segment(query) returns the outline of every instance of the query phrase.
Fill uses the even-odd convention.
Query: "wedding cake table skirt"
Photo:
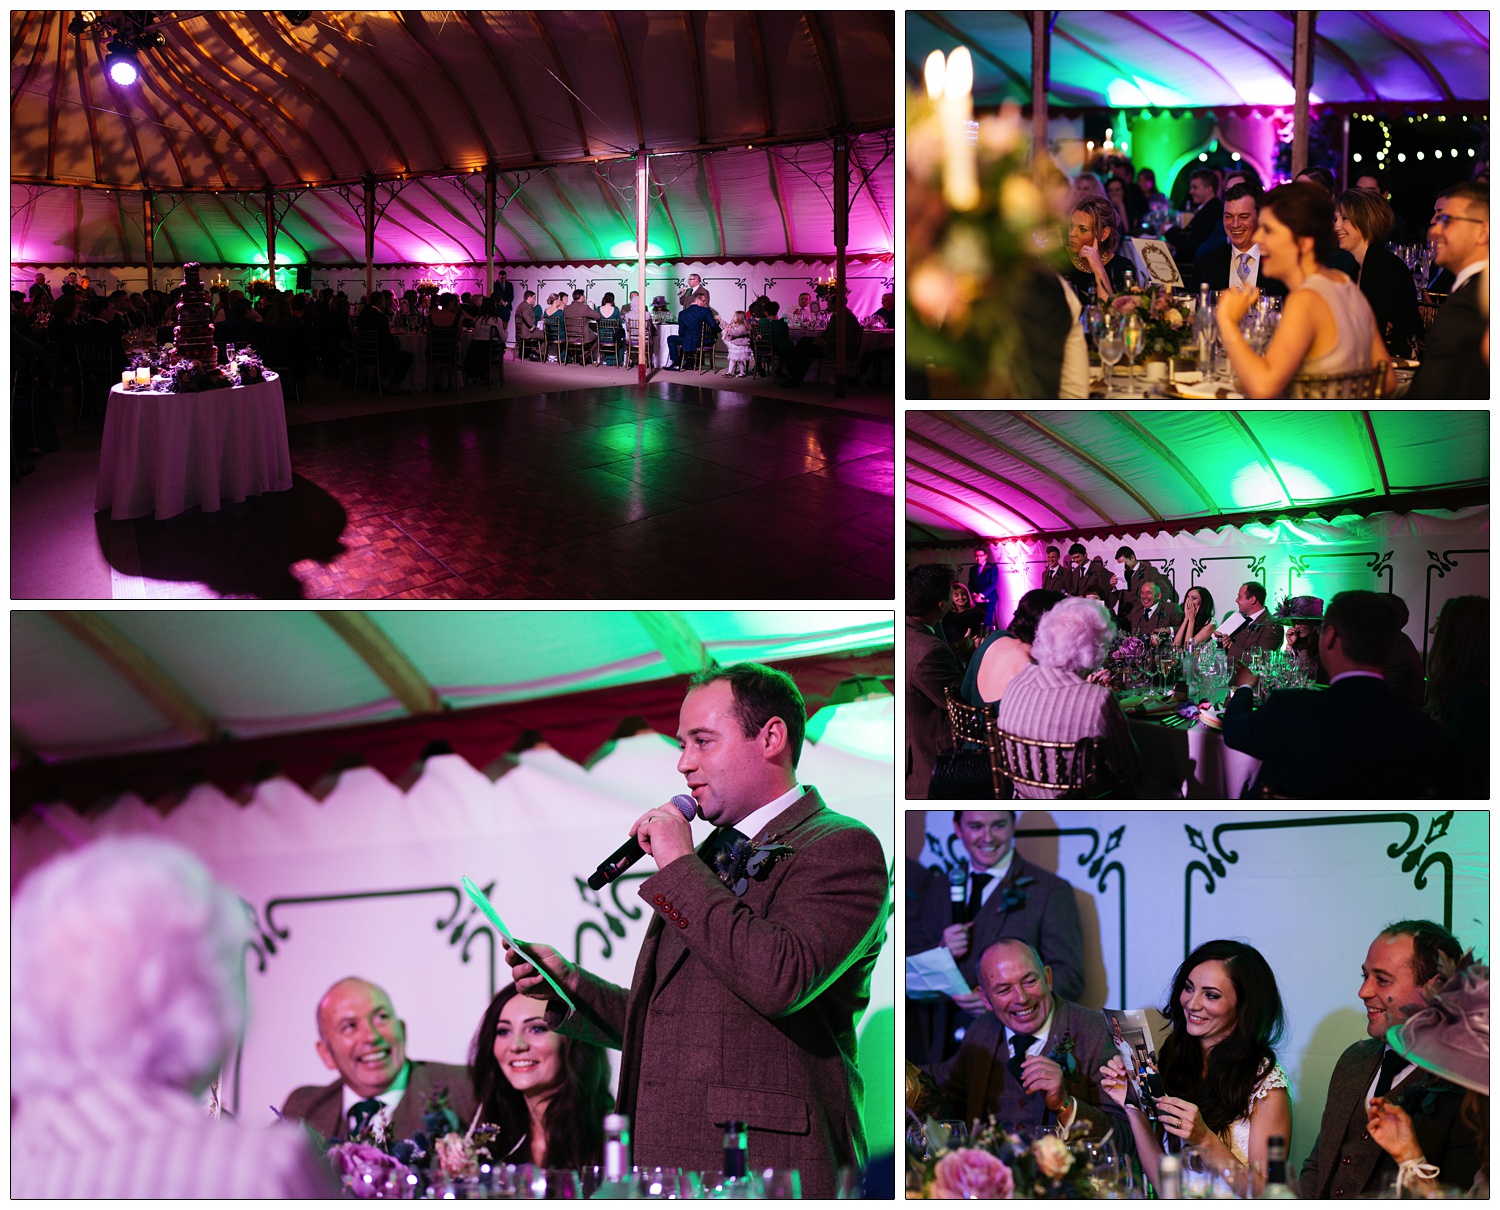
[[[292,477],[284,403],[279,376],[267,372],[264,382],[240,387],[181,394],[126,390],[114,386],[107,406],[96,496],[96,511],[108,510],[115,521],[152,515],[159,520],[173,517],[196,505],[206,512],[218,511],[222,500],[242,503],[247,497],[292,488]]]

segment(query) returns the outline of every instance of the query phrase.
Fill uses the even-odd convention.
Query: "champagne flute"
[[[1106,323],[1103,333],[1098,340],[1098,349],[1101,361],[1108,369],[1105,398],[1112,398],[1112,383],[1114,367],[1118,364],[1125,350],[1125,345],[1119,325],[1112,321]]]
[[[1139,314],[1133,310],[1125,319],[1122,328],[1122,333],[1125,352],[1133,382],[1134,365],[1143,343],[1145,331],[1145,325]]]

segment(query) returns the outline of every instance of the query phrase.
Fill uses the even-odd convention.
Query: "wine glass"
[[[1145,330],[1145,325],[1139,314],[1133,311],[1125,318],[1121,327],[1125,352],[1133,382],[1134,365],[1143,345]]]
[[[1120,325],[1112,319],[1105,323],[1104,329],[1098,340],[1098,350],[1101,361],[1108,369],[1105,397],[1112,398],[1112,383],[1114,367],[1118,364],[1125,351],[1125,345]]]

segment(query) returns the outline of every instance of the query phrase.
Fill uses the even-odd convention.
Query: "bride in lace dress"
[[[1274,1136],[1290,1139],[1292,1122],[1288,1080],[1274,1053],[1285,1019],[1274,975],[1259,950],[1238,941],[1217,940],[1198,946],[1174,975],[1170,1000],[1163,1012],[1172,1023],[1172,1033],[1161,1049],[1160,1073],[1169,1095],[1156,1099],[1156,1118],[1162,1129],[1202,1155],[1208,1172],[1219,1179],[1232,1172],[1231,1185],[1244,1188],[1247,1171],[1258,1165],[1263,1178],[1268,1139]],[[1104,1092],[1125,1108],[1144,1171],[1155,1186],[1162,1149],[1152,1123],[1138,1105],[1126,1105],[1127,1079],[1124,1061],[1116,1055],[1099,1073]]]

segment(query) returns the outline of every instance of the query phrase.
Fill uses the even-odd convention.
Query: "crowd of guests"
[[[1197,946],[1178,967],[1160,1012],[1171,1029],[1153,1062],[1097,1009],[1083,1006],[1082,939],[1073,891],[1067,882],[1014,852],[1015,812],[955,810],[952,824],[965,859],[947,871],[907,859],[907,955],[946,948],[969,991],[907,1001],[907,1105],[919,1123],[927,1118],[975,1124],[991,1117],[1027,1132],[1067,1126],[1072,1136],[1099,1138],[1111,1134],[1156,1187],[1163,1154],[1194,1147],[1210,1177],[1224,1179],[1224,1195],[1257,1196],[1264,1187],[1269,1138],[1291,1139],[1293,1111],[1288,1078],[1276,1055],[1287,1027],[1276,975],[1259,950],[1240,940],[1213,940]],[[1488,971],[1465,956],[1452,932],[1429,920],[1401,920],[1380,930],[1366,953],[1357,994],[1365,1010],[1367,1038],[1346,1048],[1332,1074],[1317,1142],[1293,1179],[1302,1197],[1357,1198],[1383,1193],[1397,1173],[1424,1194],[1444,1188],[1488,1196]]]
[[[384,990],[361,977],[338,979],[316,1005],[315,1053],[336,1078],[327,1085],[297,1088],[285,1099],[278,1126],[240,1125],[222,1108],[217,1073],[241,1037],[245,1019],[244,953],[251,936],[243,904],[185,849],[154,837],[108,838],[52,861],[26,878],[12,905],[12,959],[16,983],[12,1000],[12,1191],[18,1197],[320,1197],[334,1194],[328,1167],[297,1123],[304,1123],[328,1141],[373,1137],[410,1139],[440,1096],[466,1129],[475,1119],[496,1128],[500,1162],[576,1169],[602,1163],[604,1115],[613,1109],[606,1049],[552,1032],[543,1019],[546,1005],[506,987],[477,1020],[466,1066],[425,1062],[407,1053],[407,1027]]]
[[[938,753],[956,750],[944,692],[980,710],[993,710],[998,730],[1036,741],[1071,744],[1088,737],[1119,793],[1130,793],[1141,771],[1140,753],[1115,693],[1121,686],[1104,666],[1122,634],[1138,634],[1163,655],[1223,648],[1231,679],[1222,719],[1225,744],[1261,761],[1250,793],[1296,797],[1488,796],[1488,597],[1464,596],[1447,600],[1439,614],[1426,664],[1406,631],[1410,610],[1394,593],[1340,592],[1327,604],[1314,596],[1292,596],[1270,608],[1264,584],[1251,580],[1238,586],[1233,610],[1218,617],[1211,591],[1192,585],[1180,603],[1172,580],[1124,545],[1115,549],[1116,573],[1074,542],[1064,564],[1059,546],[1047,546],[1039,586],[1023,594],[1003,630],[996,615],[999,575],[986,546],[976,548],[965,586],[946,563],[917,564],[906,575],[906,797],[928,798]],[[1274,690],[1257,705],[1254,654],[1284,651],[1318,688]],[[1057,792],[1016,784],[1017,796],[1054,797]]]
[[[1248,397],[1285,398],[1298,376],[1353,375],[1414,356],[1421,362],[1406,394],[1415,399],[1488,398],[1487,317],[1488,169],[1439,192],[1426,233],[1414,233],[1434,246],[1431,279],[1420,283],[1386,243],[1403,238],[1405,222],[1390,206],[1389,184],[1379,172],[1363,171],[1343,190],[1325,167],[1309,167],[1292,181],[1266,191],[1253,169],[1242,163],[1226,173],[1205,165],[1190,172],[1183,223],[1164,232],[1189,295],[1205,284],[1218,293],[1216,335]],[[1148,168],[1137,183],[1131,161],[1115,154],[1095,161],[1068,184],[1066,232],[1072,266],[1062,271],[1062,297],[1044,274],[1030,285],[1025,356],[1013,375],[1025,395],[1084,398],[1088,388],[1087,349],[1075,335],[1078,318],[1089,303],[1105,304],[1143,279],[1129,255],[1128,238],[1153,233],[1145,218],[1154,204],[1165,203]],[[1240,323],[1262,295],[1280,300],[1281,319],[1261,352],[1242,336]],[[1395,371],[1389,368],[1382,387],[1388,395],[1397,389]],[[1425,323],[1418,305],[1424,298],[1437,312]]]

